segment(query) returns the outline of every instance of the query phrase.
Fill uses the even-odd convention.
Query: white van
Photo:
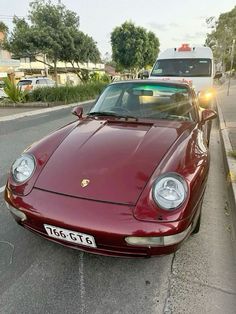
[[[171,48],[166,50],[159,55],[153,67],[149,77],[151,79],[175,80],[179,80],[187,82],[194,88],[199,97],[203,99],[208,103],[211,101],[214,93],[213,89],[214,68],[213,55],[212,50],[208,47],[191,47],[187,44],[182,44],[182,46],[178,48]]]

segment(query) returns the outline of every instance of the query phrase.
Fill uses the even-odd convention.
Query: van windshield
[[[179,59],[165,59],[157,60],[151,74],[151,76],[161,77],[159,76],[181,77],[210,77],[212,73],[212,66],[211,59],[202,59],[204,58],[198,59],[196,58],[192,59],[188,58],[190,59],[185,58],[183,59],[177,58]]]

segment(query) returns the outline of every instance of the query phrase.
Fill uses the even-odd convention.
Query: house
[[[19,60],[15,60],[11,58],[11,54],[8,51],[1,49],[1,45],[0,48],[0,80],[6,77],[13,77],[20,78],[24,73],[19,72],[20,61]],[[4,40],[5,34],[2,32],[0,32],[0,42]]]
[[[90,72],[99,72],[101,75],[105,73],[105,68],[104,64],[100,63],[96,64],[89,62],[83,64],[79,64],[79,68],[77,65],[74,70],[73,66],[69,63],[58,61],[57,64],[57,79],[58,83],[63,85],[66,84],[77,85],[80,81],[80,80],[76,73],[75,73],[75,69],[84,69]],[[37,61],[29,58],[21,58],[20,61],[20,68],[19,66],[20,71],[24,72],[26,76],[33,76],[31,75],[40,76],[49,76],[55,79],[54,74],[53,67],[53,63],[49,60],[47,60],[45,55],[37,55]],[[43,63],[46,62],[47,64]]]

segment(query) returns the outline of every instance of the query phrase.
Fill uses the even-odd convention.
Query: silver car
[[[55,81],[52,80],[46,77],[28,77],[30,78],[21,79],[18,83],[17,85],[23,90],[31,91],[37,88],[48,87],[53,87],[56,85]]]

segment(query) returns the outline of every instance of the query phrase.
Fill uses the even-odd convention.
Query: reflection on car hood
[[[130,122],[117,120],[112,121],[96,120],[87,119],[80,123],[65,139],[53,154],[45,166],[36,182],[35,187],[58,193],[84,198],[117,203],[135,204],[153,172],[173,144],[185,130],[191,126],[190,122],[160,121],[155,124],[149,123]]]

